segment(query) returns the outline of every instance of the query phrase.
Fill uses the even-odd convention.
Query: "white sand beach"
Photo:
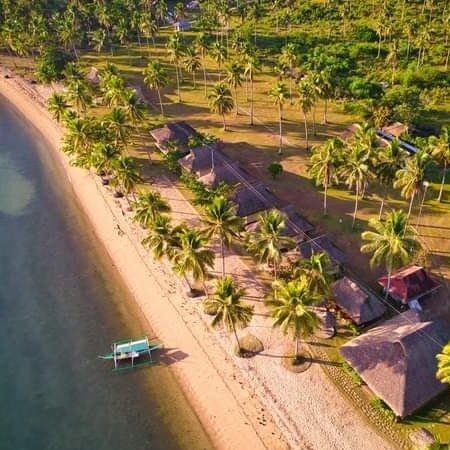
[[[50,118],[36,89],[17,77],[6,79],[0,70],[0,93],[10,100],[47,139],[55,158],[59,160],[80,202],[99,238],[110,254],[112,263],[119,270],[145,316],[167,351],[166,359],[172,362],[171,367],[188,399],[216,447],[220,450],[294,448],[320,450],[330,449],[349,450],[388,450],[394,447],[374,431],[327,379],[318,363],[302,374],[293,374],[282,367],[280,361],[291,341],[281,336],[279,330],[273,330],[261,301],[264,291],[250,270],[236,254],[227,253],[227,270],[245,286],[257,313],[249,329],[264,343],[265,352],[251,359],[240,359],[233,356],[231,350],[232,341],[226,333],[213,331],[208,326],[208,318],[201,313],[198,300],[188,298],[180,281],[171,271],[167,263],[154,261],[140,244],[142,230],[132,224],[124,202],[117,200],[100,184],[98,179],[84,170],[71,167],[65,155],[58,151],[63,130]],[[156,179],[154,184],[169,201],[176,217],[186,220],[198,220],[198,214],[179,191],[166,178]],[[215,267],[220,268],[219,257]]]

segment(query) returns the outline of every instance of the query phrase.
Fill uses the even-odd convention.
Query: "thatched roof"
[[[194,149],[190,149],[189,153],[185,156],[178,160],[179,164],[187,171],[197,174],[203,174],[210,171],[215,164],[215,153],[217,153],[217,144],[210,145],[205,145]]]
[[[340,250],[334,244],[327,235],[322,235],[303,242],[299,244],[299,249],[301,253],[304,258],[309,258],[313,253],[326,252],[332,261],[338,264],[342,264],[346,262],[347,256]]]
[[[396,122],[392,124],[384,127],[382,127],[382,130],[397,138],[400,138],[403,134],[407,134],[409,130],[409,129],[408,125],[400,122]]]
[[[389,295],[393,298],[405,304],[412,300],[416,300],[436,289],[440,287],[440,283],[429,275],[423,267],[413,265],[399,270],[393,273],[391,277],[391,281],[389,291]],[[387,289],[388,277],[385,276],[378,279],[378,283],[384,288]]]
[[[348,277],[343,277],[332,284],[333,298],[337,306],[358,325],[374,321],[383,315],[386,310],[386,306],[373,295],[364,290]]]
[[[287,215],[288,219],[286,223],[286,235],[291,236],[296,236],[312,231],[315,227],[305,219],[297,212],[293,206],[288,206],[281,209],[281,211]]]
[[[413,310],[409,310],[356,338],[341,347],[340,353],[359,374],[375,394],[383,400],[394,412],[399,417],[404,417],[412,414],[442,392],[448,390],[448,386],[437,380],[436,375],[437,365],[436,356],[450,339],[450,325],[442,320],[430,321],[422,321],[418,313]]]
[[[164,127],[151,130],[150,131],[151,136],[155,139],[156,143],[163,152],[168,150],[164,145],[169,141],[177,141],[180,147],[180,151],[188,152],[187,144],[190,137],[198,135],[197,131],[184,121],[183,121],[166,124]]]
[[[237,215],[241,217],[249,216],[263,210],[270,209],[276,206],[278,202],[278,200],[267,188],[262,182],[257,182],[253,183],[247,183],[239,186],[231,199],[238,205]]]

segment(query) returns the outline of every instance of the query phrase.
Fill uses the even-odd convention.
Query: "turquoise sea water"
[[[128,373],[112,373],[110,363],[96,359],[97,355],[108,350],[113,340],[152,332],[142,318],[104,250],[98,243],[78,205],[60,169],[51,159],[47,144],[13,107],[0,96],[0,415],[0,450],[69,450],[212,449],[211,444],[167,367],[162,364]]]

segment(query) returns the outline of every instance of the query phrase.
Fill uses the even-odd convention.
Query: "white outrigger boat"
[[[103,355],[99,355],[99,358],[107,360],[112,360],[114,363],[114,371],[123,370],[135,368],[141,366],[148,365],[153,363],[151,352],[162,347],[162,345],[158,343],[150,343],[147,336],[143,336],[135,339],[128,339],[119,341],[112,344],[112,352]],[[127,364],[119,364],[123,361],[127,361]],[[143,361],[144,357],[147,360]],[[134,360],[140,360],[137,362]]]

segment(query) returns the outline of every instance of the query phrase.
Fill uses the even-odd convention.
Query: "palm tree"
[[[438,199],[440,203],[442,200],[443,190],[446,178],[447,168],[450,163],[450,126],[444,126],[441,130],[439,137],[434,136],[430,137],[429,142],[431,153],[435,160],[439,163],[443,164],[444,167]]]
[[[307,115],[311,110],[313,106],[314,102],[314,92],[313,87],[310,81],[307,77],[304,77],[297,85],[299,97],[298,103],[302,112],[304,121],[305,134],[306,150],[310,149],[309,148],[309,141],[307,119]]]
[[[208,96],[211,111],[219,114],[222,116],[223,126],[223,130],[226,131],[225,113],[226,114],[233,110],[234,105],[232,95],[229,88],[223,83],[216,83]]]
[[[259,57],[254,48],[248,47],[244,54],[245,65],[244,74],[246,77],[246,79],[250,81],[250,125],[254,126],[254,76],[256,71],[260,69],[261,64],[260,63]]]
[[[114,174],[111,183],[114,187],[118,188],[120,193],[124,194],[127,200],[130,193],[134,194],[137,184],[143,181],[140,175],[140,168],[135,158],[128,156],[121,156],[112,162],[112,166]]]
[[[236,112],[236,117],[239,113],[238,98],[237,92],[237,88],[241,86],[244,72],[244,68],[238,61],[234,61],[226,67],[226,71],[227,75],[225,82],[234,89],[234,100]]]
[[[213,199],[211,203],[206,205],[205,210],[205,216],[203,220],[206,232],[208,238],[217,237],[220,241],[222,264],[222,276],[225,276],[225,247],[229,248],[233,239],[238,237],[242,227],[242,221],[240,217],[236,216],[236,211],[237,207],[223,196],[218,196]]]
[[[419,245],[414,238],[415,234],[413,228],[407,225],[408,217],[402,210],[393,210],[387,214],[384,221],[373,218],[369,220],[369,226],[374,231],[366,231],[362,233],[362,240],[367,242],[361,246],[361,252],[366,253],[373,253],[370,261],[371,267],[384,264],[388,273],[388,280],[386,292],[386,297],[390,289],[391,277],[393,270],[410,262],[412,258],[412,251],[418,249]]]
[[[264,303],[271,309],[271,314],[274,319],[274,327],[280,327],[284,335],[291,333],[295,342],[295,362],[300,362],[299,345],[300,338],[306,338],[312,336],[320,323],[320,319],[312,308],[320,301],[320,297],[311,291],[309,281],[305,275],[301,275],[298,279],[288,282],[282,281],[274,283],[273,290]]]
[[[330,293],[330,288],[332,280],[332,275],[330,269],[331,262],[327,253],[323,252],[313,253],[309,258],[300,260],[298,267],[295,271],[294,275],[294,279],[303,275],[308,279],[310,291],[319,296],[324,297],[328,296]]]
[[[91,38],[91,43],[94,49],[98,53],[100,53],[105,45],[107,35],[106,31],[102,28],[99,28],[92,33]]]
[[[134,215],[134,220],[145,228],[149,228],[151,224],[155,221],[157,217],[164,213],[170,212],[170,207],[166,201],[162,198],[160,193],[155,191],[142,191],[138,193],[136,202],[133,203]]]
[[[200,59],[197,51],[196,47],[187,47],[185,51],[184,61],[184,65],[187,72],[192,74],[193,80],[193,86],[196,90],[196,76],[195,78],[196,71],[200,69],[201,65]]]
[[[260,215],[258,222],[259,230],[249,236],[248,250],[256,256],[260,263],[265,263],[273,266],[275,279],[277,278],[278,268],[282,258],[282,251],[291,248],[295,247],[295,241],[289,237],[282,235],[286,227],[285,223],[286,219],[286,215],[275,209],[273,209]]]
[[[63,118],[64,114],[69,107],[70,106],[66,99],[65,95],[54,92],[48,99],[48,111],[52,114],[53,118],[57,120],[57,122],[61,122]]]
[[[78,112],[85,112],[87,108],[92,102],[92,98],[90,94],[90,90],[88,84],[83,80],[76,80],[69,83],[67,90],[67,100],[72,104],[73,104]]]
[[[190,273],[194,282],[202,282],[204,287],[205,293],[207,293],[205,282],[208,269],[212,269],[214,265],[214,253],[210,250],[204,247],[208,243],[208,239],[205,233],[195,229],[189,228],[183,228],[178,234],[179,246],[173,250],[172,261],[174,271],[183,277],[190,288],[192,293],[192,288],[187,276]]]
[[[289,93],[287,88],[285,84],[279,81],[278,80],[274,87],[270,90],[269,94],[274,100],[274,104],[278,106],[279,120],[279,145],[278,154],[282,154],[282,133],[283,111],[283,106],[286,101],[289,97]]]
[[[168,77],[166,69],[156,60],[154,60],[149,62],[146,68],[143,73],[144,75],[144,82],[149,88],[157,91],[160,105],[161,113],[164,117],[164,113],[161,95],[161,89],[168,85]]]
[[[341,163],[342,153],[344,148],[344,144],[339,138],[333,138],[326,141],[323,145],[313,148],[312,155],[310,159],[310,163],[308,167],[309,173],[314,180],[317,186],[322,186],[324,189],[324,201],[323,205],[324,211],[324,215],[327,214],[327,196],[328,188],[339,181],[338,176],[338,170]]]
[[[365,148],[360,145],[355,145],[351,148],[350,152],[344,160],[343,164],[340,171],[340,175],[345,182],[349,189],[355,188],[355,205],[352,223],[352,230],[355,224],[359,198],[362,192],[364,192],[371,175],[369,164],[369,156]]]
[[[178,102],[181,102],[180,83],[180,66],[179,68],[180,61],[183,55],[183,47],[180,36],[177,31],[174,35],[170,36],[167,46],[168,54],[171,62],[174,64],[176,73]]]
[[[444,383],[450,383],[450,342],[444,346],[441,353],[437,355],[438,362],[438,366],[437,377],[440,380]]]
[[[91,166],[96,170],[98,174],[103,174],[108,175],[112,170],[114,162],[121,154],[121,150],[117,147],[113,145],[101,142],[97,142],[99,143],[94,144],[90,158],[91,162]]]
[[[403,167],[406,154],[404,150],[402,149],[398,140],[396,139],[390,142],[386,148],[378,150],[378,159],[375,170],[377,176],[379,181],[384,184],[385,188],[380,207],[379,215],[379,219],[381,219],[387,194],[389,186],[392,186],[396,178],[397,172]]]
[[[218,65],[219,73],[219,83],[221,80],[221,69],[223,64],[227,58],[228,57],[228,53],[226,47],[222,45],[218,40],[214,41],[210,47],[210,54],[211,56],[215,61]]]
[[[410,199],[410,201],[407,218],[410,217],[414,200],[416,196],[422,189],[423,183],[426,179],[426,173],[432,162],[432,160],[429,155],[425,150],[419,150],[416,154],[407,159],[406,159],[404,167],[397,171],[396,175],[396,179],[394,183],[395,188],[401,188],[401,194],[406,199]]]
[[[214,296],[205,301],[205,306],[210,307],[216,312],[211,324],[213,328],[220,326],[224,326],[229,332],[233,332],[237,343],[239,354],[241,354],[240,342],[236,330],[238,328],[247,326],[251,322],[253,315],[253,306],[248,305],[241,300],[245,295],[245,290],[237,287],[234,282],[232,277],[227,276],[217,280],[216,288]]]
[[[282,47],[280,56],[279,60],[281,64],[289,69],[289,96],[292,100],[292,93],[293,95],[292,89],[293,73],[294,69],[298,63],[298,58],[295,44],[289,43]]]
[[[207,97],[207,83],[206,66],[205,61],[206,53],[208,52],[209,48],[208,39],[205,33],[204,34],[203,32],[198,34],[195,40],[194,44],[200,52],[201,56],[203,71],[204,85],[205,97]]]
[[[126,114],[130,120],[133,124],[137,124],[138,122],[143,120],[144,116],[144,112],[146,109],[144,104],[139,97],[135,89],[126,89],[123,94],[122,103],[123,101],[123,107]]]
[[[386,58],[386,64],[391,65],[392,69],[391,78],[391,85],[394,85],[396,71],[399,57],[397,45],[396,41],[394,41],[391,45],[390,50]]]
[[[124,109],[120,108],[113,108],[104,118],[103,122],[112,134],[114,143],[117,146],[122,145],[126,145],[126,143],[130,133],[130,127],[127,116]]]
[[[172,229],[170,217],[165,215],[156,215],[154,220],[149,223],[147,236],[143,239],[142,244],[152,250],[154,258],[158,260],[165,256],[171,259],[174,249],[178,245],[176,234],[181,228],[179,225],[178,228]]]
[[[103,95],[103,100],[105,104],[110,107],[122,105],[125,91],[125,86],[124,79],[119,76],[115,75],[111,75],[107,80],[102,87]]]

